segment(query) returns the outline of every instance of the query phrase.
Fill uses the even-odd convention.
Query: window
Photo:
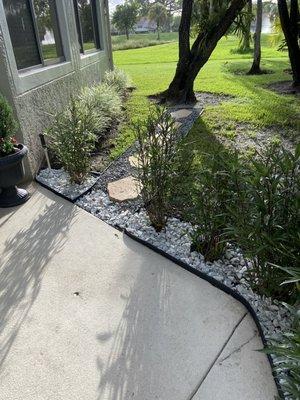
[[[34,66],[43,65],[47,65],[64,60],[61,38],[59,29],[57,12],[55,0],[4,0],[3,2],[12,43],[18,69],[22,69]]]
[[[74,5],[77,30],[80,49],[81,53],[93,51],[100,48],[100,41],[98,23],[97,13],[96,2],[95,0],[74,0]]]

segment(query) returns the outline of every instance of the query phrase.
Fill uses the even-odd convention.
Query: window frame
[[[91,0],[91,10],[93,26],[94,37],[94,41],[95,47],[91,49],[85,50],[84,49],[83,35],[82,26],[80,18],[78,4],[77,0],[73,0],[73,7],[75,16],[76,30],[78,38],[79,49],[81,57],[92,54],[96,53],[103,50],[102,45],[101,35],[102,29],[100,29],[100,21],[102,26],[101,14],[99,12],[97,2],[96,0]]]
[[[34,0],[27,0],[29,5],[29,9],[31,17],[33,31],[34,31],[35,40],[39,56],[41,63],[37,64],[23,68],[17,68],[18,72],[22,74],[30,71],[36,69],[57,65],[66,61],[66,57],[62,40],[62,36],[59,17],[58,12],[57,4],[57,0],[54,1],[55,7],[55,13],[57,21],[58,29],[60,37],[60,45],[64,56],[54,58],[49,60],[45,60],[43,55],[41,43],[39,36],[37,18],[34,7]]]

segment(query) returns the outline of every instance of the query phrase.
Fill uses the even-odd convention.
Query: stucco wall
[[[80,87],[91,85],[101,80],[106,70],[112,67],[112,61],[110,37],[108,30],[109,25],[107,4],[106,0],[98,2],[101,27],[102,50],[94,53],[82,56],[79,52],[78,47],[77,34],[73,10],[72,0],[66,0],[60,7],[60,19],[64,18],[62,22],[62,33],[64,41],[64,48],[67,62],[54,66],[35,69],[24,74],[17,71],[3,8],[2,0],[0,0],[0,92],[4,94],[13,107],[20,126],[17,139],[29,148],[29,155],[25,162],[26,178],[33,178],[39,168],[43,158],[43,154],[38,135],[44,131],[51,121],[51,115],[65,107],[71,96],[79,92]]]

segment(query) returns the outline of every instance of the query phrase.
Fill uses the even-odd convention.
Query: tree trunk
[[[300,27],[300,22],[299,5],[298,0],[291,0],[290,5],[290,13],[286,0],[278,0],[278,5],[279,15],[282,27],[285,37],[288,48],[290,61],[293,74],[293,86],[299,88],[300,88],[300,47],[299,43]]]
[[[256,26],[256,30],[254,36],[254,54],[252,67],[248,73],[249,75],[262,74],[261,67],[260,69],[261,57],[261,42],[262,20],[262,15],[263,9],[262,0],[257,0],[257,11]]]
[[[157,40],[160,40],[160,28],[158,22],[157,25]]]
[[[129,40],[129,32],[127,28],[125,31],[127,40]]]
[[[177,66],[175,75],[167,90],[162,95],[162,99],[166,101],[177,102],[195,102],[196,98],[194,92],[194,81],[202,68],[209,59],[218,42],[226,33],[236,17],[246,4],[248,0],[232,0],[231,4],[224,15],[215,23],[214,29],[208,26],[203,29],[198,35],[191,49],[190,38],[191,20],[193,5],[193,0],[183,0],[182,7],[182,15],[179,30],[179,60]]]

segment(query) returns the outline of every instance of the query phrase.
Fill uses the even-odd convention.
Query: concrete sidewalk
[[[190,400],[273,400],[277,392],[266,356],[254,350],[263,348],[254,323],[243,306],[226,294],[166,259],[130,239],[84,211],[43,189],[38,189],[27,203],[20,208],[0,211],[0,400]]]

